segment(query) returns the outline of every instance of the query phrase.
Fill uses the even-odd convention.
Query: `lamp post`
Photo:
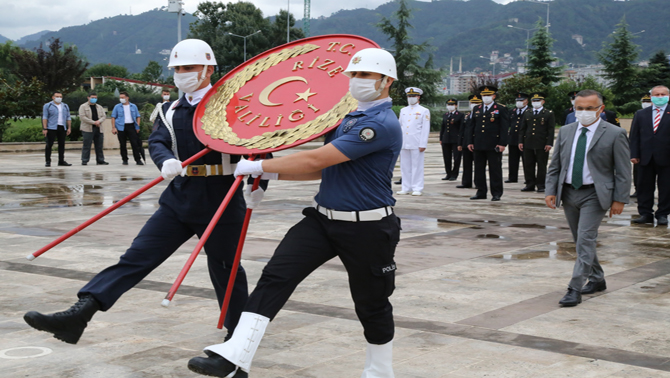
[[[545,1],[527,0],[521,0],[524,1],[534,3],[542,4],[547,6],[547,10],[546,27],[548,33],[550,25],[549,21],[550,3]]]
[[[181,29],[181,18],[183,11],[183,7],[181,6],[185,3],[179,0],[169,0],[168,2],[168,6],[167,11],[171,13],[177,13],[178,15],[178,41],[176,42],[180,42],[182,39],[181,34],[182,36]]]
[[[522,28],[511,25],[507,25],[508,27],[517,29],[524,30],[527,32],[526,47],[526,64],[528,63],[529,45],[530,32],[538,29],[536,28],[530,29]]]
[[[225,34],[238,37],[243,38],[244,42],[244,61],[246,61],[246,40],[247,38],[252,36],[261,32],[260,30],[246,36],[242,36],[228,32]]]
[[[495,61],[491,61],[491,59],[483,56],[481,56],[479,57],[490,61],[490,64],[494,65],[493,66],[493,76],[495,77],[496,62]]]

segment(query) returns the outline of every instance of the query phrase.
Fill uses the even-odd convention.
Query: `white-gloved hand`
[[[161,171],[161,175],[165,180],[171,179],[179,175],[185,176],[186,172],[186,168],[182,168],[182,161],[172,158],[165,161],[162,166]]]
[[[262,161],[264,160],[257,160],[251,161],[242,159],[237,163],[234,175],[235,177],[240,176],[250,175],[254,176],[258,176],[263,174]]]
[[[252,185],[247,185],[244,191],[244,196],[246,204],[248,209],[254,209],[258,207],[264,196],[264,190],[260,187],[252,192]]]

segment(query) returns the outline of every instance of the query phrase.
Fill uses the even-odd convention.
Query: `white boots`
[[[248,312],[242,312],[238,325],[236,327],[230,340],[222,344],[218,344],[206,347],[204,350],[213,352],[223,357],[227,360],[236,365],[245,372],[249,372],[252,360],[265,331],[270,319],[264,316]]]
[[[383,345],[377,345],[368,343],[367,348],[365,366],[361,378],[394,378],[394,375],[392,367],[392,346],[393,340]]]

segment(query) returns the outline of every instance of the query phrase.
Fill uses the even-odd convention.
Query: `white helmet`
[[[198,39],[185,39],[175,45],[171,52],[168,67],[192,65],[198,65],[215,66],[217,64],[212,48],[205,42]]]
[[[347,68],[343,73],[349,77],[351,77],[350,71],[362,71],[379,73],[397,80],[397,70],[395,60],[391,53],[380,48],[368,48],[359,51],[352,57]]]

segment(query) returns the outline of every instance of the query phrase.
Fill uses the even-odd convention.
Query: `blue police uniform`
[[[336,256],[342,261],[348,273],[350,288],[356,312],[363,326],[366,339],[373,344],[385,344],[393,339],[394,329],[391,304],[388,299],[394,289],[395,266],[394,259],[395,248],[399,240],[400,222],[390,207],[395,204],[391,186],[393,170],[402,146],[402,134],[398,120],[391,108],[390,101],[364,111],[356,111],[347,115],[338,128],[328,135],[325,144],[330,143],[351,160],[323,169],[319,193],[315,196],[316,206],[303,209],[304,218],[289,230],[265,268],[254,291],[249,298],[245,311],[258,314],[273,319],[283,306],[299,283],[318,267]],[[368,217],[376,211],[379,217]]]
[[[162,194],[159,201],[160,207],[150,218],[118,263],[102,271],[80,290],[79,297],[90,293],[99,303],[103,312],[109,309],[121,295],[136,285],[194,235],[201,236],[235,180],[233,174],[204,177],[175,177]],[[220,305],[222,305],[246,210],[241,184],[204,246],[207,257],[209,273]],[[193,118],[197,104],[191,105],[182,97],[175,109],[172,120],[180,160],[185,160],[204,149],[193,131]],[[174,158],[170,133],[161,120],[157,119],[148,143],[152,159],[159,169],[166,160]],[[240,264],[236,278],[225,323],[227,329],[232,330],[236,325],[248,295],[246,273]],[[212,152],[195,161],[194,165],[222,165],[222,153]],[[172,103],[165,103],[162,109],[166,114]],[[231,156],[232,163],[239,160],[239,156]]]

